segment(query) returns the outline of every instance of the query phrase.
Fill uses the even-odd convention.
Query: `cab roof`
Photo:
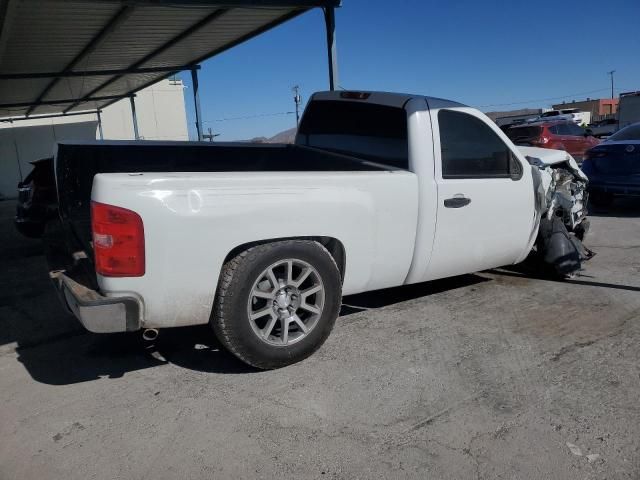
[[[341,91],[325,91],[314,93],[310,99],[314,101],[358,101],[400,108],[403,108],[408,101],[415,99],[424,99],[431,108],[447,108],[466,107],[468,106],[457,102],[436,97],[431,97],[422,95],[399,93],[376,91],[360,91],[345,90]]]

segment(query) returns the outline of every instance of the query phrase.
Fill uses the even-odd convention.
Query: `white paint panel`
[[[324,236],[338,238],[346,249],[344,293],[349,294],[398,285],[404,283],[412,258],[417,218],[418,184],[416,175],[409,172],[295,172],[289,173],[243,173],[151,174],[100,174],[94,178],[92,200],[134,210],[142,217],[145,231],[146,275],[138,278],[99,278],[101,290],[114,296],[133,291],[144,300],[145,326],[170,327],[208,322],[220,271],[226,255],[236,247],[254,241],[291,237]]]
[[[431,107],[435,160],[435,174],[438,190],[437,224],[432,257],[425,280],[448,277],[515,263],[529,246],[529,239],[536,222],[535,199],[531,169],[523,155],[494,123],[477,110],[465,107],[453,109],[479,118],[491,128],[511,150],[520,162],[523,170],[522,178],[516,181],[509,178],[442,179],[442,167],[438,110]],[[462,208],[444,208],[444,200],[460,195],[471,199],[471,203]]]

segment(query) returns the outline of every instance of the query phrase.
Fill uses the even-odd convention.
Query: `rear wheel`
[[[333,258],[321,244],[313,241],[291,240],[271,243],[250,248],[231,259],[224,265],[211,322],[217,337],[226,348],[244,362],[257,368],[272,369],[295,363],[309,356],[323,344],[332,329],[339,312],[341,300],[341,280],[339,271]]]

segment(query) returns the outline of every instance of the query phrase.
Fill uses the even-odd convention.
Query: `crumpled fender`
[[[535,244],[542,260],[560,275],[570,275],[581,269],[582,262],[591,258],[594,254],[582,244],[581,240],[588,229],[587,210],[587,192],[588,178],[582,171],[573,157],[565,151],[527,147],[518,147],[531,165],[535,200],[536,216],[533,230],[530,237],[530,248]]]
[[[590,259],[594,254],[591,250],[587,249],[577,237],[569,233],[564,223],[560,217],[555,217],[551,219],[543,218],[540,224],[538,246],[543,259],[546,264],[554,268],[556,273],[563,276],[570,275],[580,270],[583,262]]]

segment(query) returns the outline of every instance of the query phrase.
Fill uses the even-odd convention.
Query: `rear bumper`
[[[63,303],[76,317],[87,330],[96,333],[109,333],[135,331],[141,329],[140,318],[140,304],[134,297],[106,297],[80,284],[63,273],[58,271],[50,272],[50,273]]]

